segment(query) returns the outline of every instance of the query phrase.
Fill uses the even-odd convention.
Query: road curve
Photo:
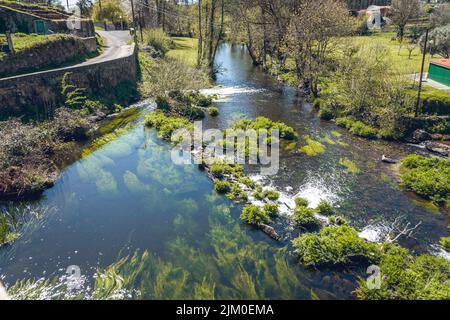
[[[96,31],[99,35],[103,37],[105,41],[103,52],[98,56],[87,60],[81,63],[69,66],[30,73],[22,74],[4,78],[0,78],[0,81],[4,81],[19,78],[35,75],[49,73],[56,71],[66,70],[69,71],[73,68],[84,66],[92,65],[125,57],[129,56],[133,53],[134,47],[129,31]]]

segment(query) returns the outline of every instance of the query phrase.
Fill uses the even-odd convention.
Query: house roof
[[[450,69],[450,59],[437,59],[439,60],[435,60],[431,61],[431,65],[432,64],[448,68]]]

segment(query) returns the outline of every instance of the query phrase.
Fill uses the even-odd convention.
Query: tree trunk
[[[197,67],[201,67],[203,52],[202,54],[203,49],[202,26],[202,0],[198,0],[198,25],[199,23],[198,30],[199,34],[198,35],[198,52],[197,63]]]

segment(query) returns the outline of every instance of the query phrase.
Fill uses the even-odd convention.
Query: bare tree
[[[392,0],[390,15],[391,20],[393,24],[397,27],[397,33],[400,43],[402,43],[404,38],[405,28],[407,24],[410,19],[418,17],[420,13],[421,7],[419,0]]]

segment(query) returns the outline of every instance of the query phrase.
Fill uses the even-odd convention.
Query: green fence
[[[431,63],[430,65],[429,72],[429,78],[440,83],[450,86],[450,68],[449,68]]]

